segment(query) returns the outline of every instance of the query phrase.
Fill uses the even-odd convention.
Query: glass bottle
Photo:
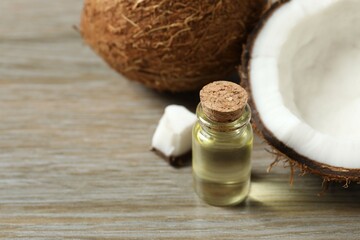
[[[247,197],[250,187],[251,161],[251,156],[253,141],[253,131],[250,123],[251,115],[251,111],[247,101],[247,94],[238,84],[222,81],[212,83],[216,83],[221,86],[226,86],[230,85],[230,90],[227,88],[208,92],[217,96],[202,97],[200,92],[201,103],[198,106],[196,112],[198,120],[193,129],[192,139],[193,165],[193,178],[194,188],[199,197],[209,204],[217,206],[229,206],[239,204]],[[229,116],[227,99],[238,99],[245,98],[240,105],[233,107],[238,113],[229,118],[224,120],[223,116]],[[223,112],[211,108],[217,103],[206,105],[207,99],[217,102],[218,106],[225,105]],[[243,96],[236,96],[240,87]],[[211,84],[203,88],[203,90]],[[233,88],[237,89],[234,92]]]

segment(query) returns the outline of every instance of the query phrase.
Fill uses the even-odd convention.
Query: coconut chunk
[[[164,114],[161,118],[152,139],[152,147],[163,155],[168,158],[181,156],[191,151],[191,140],[192,128],[196,121],[196,115],[191,112],[184,107],[179,105],[170,105],[165,108]]]

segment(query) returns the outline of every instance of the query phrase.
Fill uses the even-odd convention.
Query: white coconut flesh
[[[191,151],[191,135],[193,126],[197,120],[196,115],[191,112],[184,107],[179,105],[170,105],[165,108],[164,113],[160,120],[152,139],[152,147],[166,157],[179,157]]]
[[[273,13],[266,22],[258,34],[251,50],[250,66],[250,84],[253,100],[261,120],[264,125],[273,135],[277,139],[301,155],[315,161],[337,167],[350,168],[360,168],[360,0],[293,0],[286,3]]]

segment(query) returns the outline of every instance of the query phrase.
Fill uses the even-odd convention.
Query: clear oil
[[[246,124],[242,124],[240,128],[236,128],[230,131],[219,131],[209,128],[198,122],[193,129],[193,139],[192,143],[193,159],[193,178],[194,188],[199,197],[209,204],[217,206],[229,206],[239,204],[247,197],[250,187],[251,161],[251,156],[253,141],[253,134],[251,126],[246,120],[250,116],[245,116],[242,120]],[[199,107],[197,114],[204,118]]]

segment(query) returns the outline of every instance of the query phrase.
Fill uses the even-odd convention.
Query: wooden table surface
[[[83,43],[79,35],[72,26],[78,24],[82,4],[81,0],[0,0],[0,239],[7,239],[333,239],[360,239],[360,186],[355,184],[346,189],[340,184],[333,184],[324,196],[316,196],[321,190],[322,179],[315,176],[296,177],[293,187],[289,186],[289,170],[280,166],[267,173],[266,169],[273,160],[272,156],[265,151],[266,146],[257,138],[253,155],[252,186],[250,195],[245,204],[232,208],[219,208],[206,205],[194,194],[192,187],[191,166],[175,170],[149,150],[152,135],[165,106],[169,104],[182,104],[193,110],[198,100],[195,94],[160,94],[147,89],[136,83],[127,81],[114,72]]]

